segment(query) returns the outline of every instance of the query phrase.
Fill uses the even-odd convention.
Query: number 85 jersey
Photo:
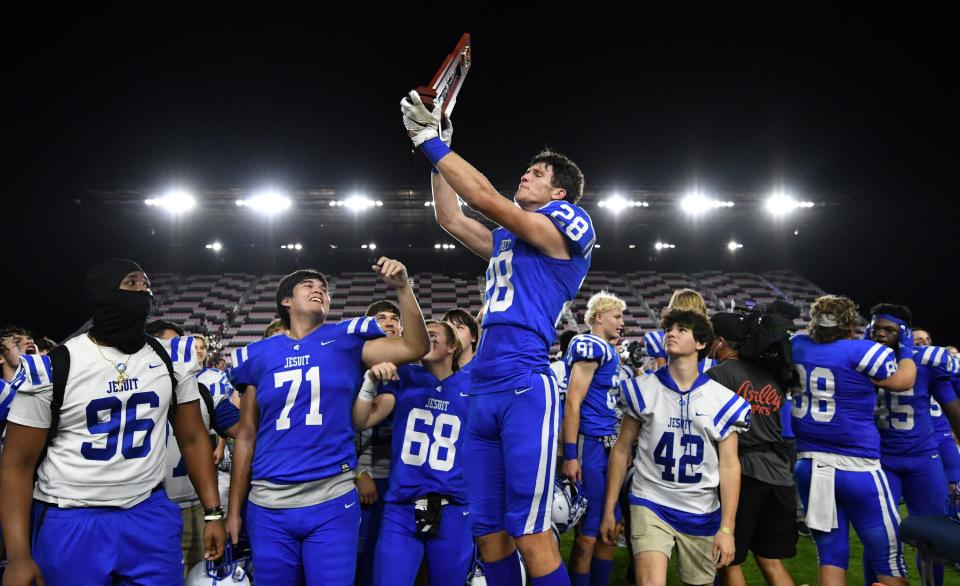
[[[352,426],[351,411],[365,371],[361,356],[365,341],[385,336],[373,316],[342,321],[338,324],[321,326],[299,341],[279,334],[234,351],[230,381],[241,393],[249,384],[255,387],[259,418],[252,468],[252,479],[269,481],[278,484],[296,484],[320,480],[356,467],[355,431]]]

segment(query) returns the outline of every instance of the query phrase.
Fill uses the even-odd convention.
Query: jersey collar
[[[709,376],[703,373],[699,374],[699,375],[692,384],[690,389],[686,391],[681,390],[670,374],[667,365],[665,365],[654,372],[655,375],[662,384],[668,388],[678,393],[683,394],[688,393],[696,389],[711,380]]]

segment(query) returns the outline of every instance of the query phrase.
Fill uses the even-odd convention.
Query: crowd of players
[[[462,584],[469,579],[495,585],[609,584],[619,537],[625,535],[637,584],[665,584],[671,557],[685,584],[745,584],[740,567],[751,550],[769,584],[793,584],[781,560],[796,555],[797,497],[818,548],[821,585],[844,584],[849,554],[848,525],[852,524],[864,546],[865,573],[884,584],[907,584],[897,509],[902,496],[911,514],[945,513],[950,480],[960,479],[960,454],[950,430],[960,431],[957,358],[913,326],[907,307],[877,305],[861,338],[857,305],[845,297],[826,295],[812,303],[808,330],[790,338],[776,315],[709,314],[696,291],[679,290],[664,313],[660,330],[644,335],[648,366],[621,356],[625,302],[604,291],[591,295],[584,318],[585,331],[567,336],[558,365],[548,363],[558,317],[585,281],[596,236],[590,218],[578,205],[584,178],[572,160],[547,150],[533,158],[511,203],[494,190],[486,178],[449,148],[453,127],[413,92],[402,102],[403,122],[414,144],[435,165],[431,178],[438,224],[489,263],[481,320],[456,307],[437,320],[425,320],[402,262],[384,257],[372,267],[397,297],[372,303],[366,315],[327,325],[330,296],[324,274],[307,268],[285,276],[276,288],[278,323],[218,368],[207,365],[207,341],[166,322],[147,323],[152,301],[149,279],[137,263],[113,258],[90,269],[83,290],[93,317],[91,329],[43,352],[24,329],[8,328],[1,333],[3,378],[0,403],[5,432],[0,468],[1,519],[6,553],[4,584],[178,584],[254,580],[259,584]],[[577,531],[567,566],[559,553],[558,532]],[[492,230],[463,213],[457,197],[501,227]],[[248,546],[252,565],[214,564],[213,560],[245,556]]]

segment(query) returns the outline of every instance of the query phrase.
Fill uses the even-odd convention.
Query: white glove
[[[434,102],[432,111],[423,103],[418,93],[414,89],[407,97],[401,100],[401,108],[403,115],[403,123],[415,147],[419,147],[424,142],[440,135],[440,121],[442,109],[442,104],[439,100]]]

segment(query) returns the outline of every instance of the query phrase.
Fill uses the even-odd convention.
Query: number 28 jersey
[[[320,480],[356,467],[355,433],[351,416],[353,402],[361,386],[365,370],[361,356],[365,341],[385,336],[374,317],[345,320],[335,325],[323,325],[299,341],[282,334],[258,341],[234,351],[230,382],[242,393],[249,384],[255,387],[259,418],[252,468],[252,479],[268,481],[277,484],[297,484]]]
[[[468,502],[463,470],[465,456],[463,448],[469,410],[467,391],[470,385],[470,365],[440,381],[421,365],[409,365],[398,368],[399,381],[385,384],[380,392],[395,394],[396,402],[393,413],[392,466],[389,485],[384,501],[395,503],[410,503],[431,493],[443,494],[460,505]]]
[[[590,217],[582,208],[562,200],[555,200],[535,211],[548,217],[567,243],[570,259],[556,259],[548,256],[502,227],[493,230],[491,258],[486,273],[483,331],[473,369],[474,380],[471,394],[495,392],[526,386],[527,379],[532,372],[545,372],[548,366],[548,351],[556,337],[556,324],[567,304],[574,299],[589,269],[592,252],[596,237]]]
[[[875,342],[867,340],[839,340],[828,343],[815,343],[808,335],[800,334],[792,337],[793,360],[799,376],[801,389],[793,395],[792,428],[797,438],[797,452],[820,452],[861,458],[880,459],[880,438],[874,419],[876,390],[870,379],[883,380],[894,374],[898,368],[894,350]]]

